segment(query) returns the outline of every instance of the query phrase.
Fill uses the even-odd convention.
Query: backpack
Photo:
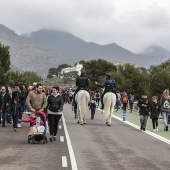
[[[123,97],[123,101],[122,99],[123,103],[127,103],[127,97]]]
[[[91,102],[90,107],[92,108],[96,108],[96,106],[95,102]]]
[[[165,100],[163,104],[163,108],[168,109],[170,108],[170,104],[168,100]]]

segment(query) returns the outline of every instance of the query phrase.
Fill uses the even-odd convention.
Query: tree
[[[0,83],[1,85],[5,83],[6,82],[5,73],[9,71],[10,69],[10,57],[9,50],[9,46],[4,46],[4,45],[0,43]]]
[[[129,64],[125,64],[124,66],[119,66],[116,73],[115,71],[113,74],[113,76],[117,84],[117,89],[121,91],[126,91],[127,93],[131,93],[129,92],[134,91],[137,98],[139,98],[143,92],[148,92],[149,84],[149,79],[148,75],[144,72],[141,72],[139,68],[135,68],[134,66]]]
[[[72,67],[70,65],[66,64],[62,64],[60,65],[56,68],[54,68],[54,67],[49,69],[47,77],[50,78],[52,78],[54,74],[55,75],[58,76],[58,75],[61,71],[63,68]]]
[[[97,89],[96,84],[95,86],[95,81],[99,82],[100,84],[103,80],[104,81],[106,73],[109,72],[113,72],[117,71],[116,65],[115,67],[112,63],[106,61],[106,60],[100,59],[96,60],[92,60],[85,62],[86,63],[82,66],[84,66],[84,70],[86,71],[87,77],[88,77],[90,81],[89,82],[90,88],[93,90]]]
[[[153,95],[160,96],[164,90],[169,88],[170,86],[170,61],[168,60],[167,62],[163,63],[160,65],[152,67],[152,69],[150,71],[150,89],[148,90],[150,90],[152,97]]]
[[[6,82],[2,85],[8,85],[12,87],[14,87],[16,83],[19,85],[23,85],[25,86],[32,85],[34,81],[35,82],[39,82],[41,79],[36,73],[32,72],[22,72],[12,70],[8,71],[5,75],[6,79]]]

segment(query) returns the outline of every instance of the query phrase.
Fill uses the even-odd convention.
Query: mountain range
[[[11,64],[13,68],[17,68],[24,71],[32,71],[36,72],[41,76],[46,76],[50,67],[56,67],[60,64],[68,64],[73,65],[77,62],[81,60],[86,60],[97,59],[101,58],[111,62],[126,62],[136,64],[140,67],[148,68],[152,65],[157,65],[164,61],[169,59],[170,53],[169,51],[158,46],[154,45],[148,48],[143,52],[139,54],[136,54],[127,50],[120,46],[115,43],[105,45],[101,45],[96,43],[91,42],[87,42],[69,33],[64,32],[55,30],[44,30],[44,29],[20,35],[18,35],[13,31],[3,25],[0,25],[0,42],[5,45],[10,45]]]

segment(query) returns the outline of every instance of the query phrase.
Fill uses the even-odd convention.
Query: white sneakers
[[[153,132],[158,132],[158,127],[155,128],[157,129],[153,129]]]
[[[17,127],[20,128],[21,127],[21,123],[18,123]]]
[[[158,127],[156,127],[156,132],[158,132]]]

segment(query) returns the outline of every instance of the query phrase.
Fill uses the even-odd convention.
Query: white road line
[[[143,132],[148,134],[164,142],[165,143],[170,145],[170,140],[166,139],[167,138],[161,137],[161,136],[147,130],[145,131],[143,131]],[[140,130],[140,127],[130,122],[126,121],[123,121],[121,120],[123,119],[114,115],[111,116],[115,118],[116,118],[116,119],[121,121],[124,123],[129,125],[139,130]]]
[[[62,167],[68,167],[67,162],[67,157],[66,156],[62,156]]]
[[[78,170],[76,161],[72,146],[70,138],[68,132],[65,120],[64,115],[62,115],[63,124],[65,132],[67,142],[70,158],[71,162],[72,170]]]
[[[60,142],[64,142],[64,137],[62,136],[60,136]]]
[[[62,129],[62,127],[63,126],[59,125],[59,129]]]

